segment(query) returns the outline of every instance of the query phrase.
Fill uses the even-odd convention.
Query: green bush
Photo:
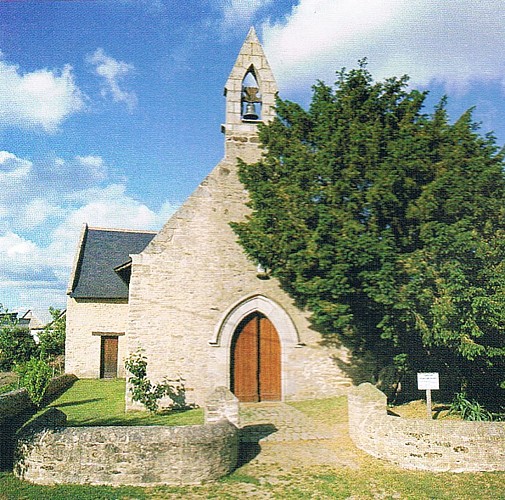
[[[17,365],[15,370],[20,376],[20,385],[27,389],[31,401],[38,407],[40,406],[52,376],[53,371],[50,365],[45,361],[43,359],[31,358],[28,362]]]
[[[38,354],[39,348],[30,334],[28,329],[20,326],[15,323],[8,322],[0,325],[0,371],[11,371],[15,364],[25,362]]]
[[[61,314],[61,310],[50,307],[49,310],[53,321],[47,325],[39,335],[40,343],[40,348],[43,358],[51,360],[56,360],[60,356],[64,354],[65,346],[65,337],[66,323],[65,316]]]
[[[147,377],[147,360],[141,348],[127,358],[125,364],[126,369],[133,375],[128,379],[133,400],[139,402],[148,410],[152,413],[158,412],[160,399],[167,395],[172,401],[170,409],[178,410],[187,409],[193,406],[186,405],[185,390],[183,379],[170,380],[166,378],[158,384],[152,384]]]
[[[488,410],[475,400],[468,400],[465,392],[461,392],[456,394],[450,408],[450,414],[457,413],[465,420],[474,421],[493,421],[493,415]]]

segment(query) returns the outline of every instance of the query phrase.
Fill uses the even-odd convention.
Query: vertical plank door
[[[258,342],[257,338],[258,332],[258,320],[257,316],[253,316],[245,321],[239,328],[236,334],[233,350],[232,359],[232,391],[239,400],[243,402],[257,402],[259,397],[257,372],[258,362]]]
[[[101,361],[100,378],[117,378],[118,353],[118,336],[101,336]]]
[[[275,328],[269,319],[259,314],[255,314],[245,319],[237,329],[232,343],[231,364],[231,390],[241,402],[277,401],[281,400],[281,350],[279,337]]]
[[[279,337],[277,332],[274,326],[268,318],[264,317],[259,317],[259,365],[258,369],[259,383],[259,397],[260,401],[277,401],[281,400],[281,353]]]

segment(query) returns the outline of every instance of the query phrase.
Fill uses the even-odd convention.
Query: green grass
[[[330,426],[337,422],[343,423],[347,421],[347,399],[344,395],[340,397],[329,398],[323,399],[292,402],[288,403],[290,405],[306,414],[313,419],[324,425]]]
[[[100,426],[113,425],[117,426],[132,425],[190,425],[203,423],[203,409],[195,409],[152,415],[145,411],[139,411],[125,412],[125,380],[121,379],[108,380],[90,379],[77,380],[72,387],[50,405],[64,412],[67,416],[67,426]]]

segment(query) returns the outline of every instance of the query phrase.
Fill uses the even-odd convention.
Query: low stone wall
[[[355,444],[361,449],[373,456],[390,461],[403,468],[436,471],[466,472],[485,471],[505,471],[505,422],[481,422],[404,419],[387,414],[387,397],[371,384],[365,383],[356,388],[348,395],[349,405],[349,433]]]
[[[27,390],[23,388],[0,395],[0,424],[6,420],[11,421],[21,414],[35,409],[29,398]],[[72,385],[78,378],[74,375],[66,374],[53,378],[50,382],[45,394],[44,401],[47,402],[53,399],[62,393]]]
[[[206,412],[214,422],[202,425],[174,427],[156,426],[64,427],[66,418],[63,412],[52,408],[38,419],[22,430],[17,443],[14,472],[18,477],[38,484],[58,484],[67,483],[86,484],[151,486],[167,484],[194,484],[217,479],[229,473],[235,468],[238,455],[238,428],[225,418],[215,419],[218,414],[235,414],[234,407],[239,402],[226,390],[218,390],[212,394],[210,407]]]
[[[16,431],[36,412],[36,408],[32,403],[28,395],[28,391],[24,388],[0,395],[0,470],[11,469],[13,460],[13,448]],[[78,379],[73,375],[66,374],[52,379],[47,389],[43,404],[49,402],[62,393],[74,383]]]

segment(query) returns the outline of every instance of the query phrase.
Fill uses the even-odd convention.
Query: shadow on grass
[[[128,417],[124,418],[104,418],[100,419],[94,418],[86,420],[74,421],[67,422],[67,427],[83,427],[106,426],[170,426],[170,423],[154,420],[150,420],[146,417]],[[180,425],[174,423],[173,426]]]
[[[103,400],[103,398],[96,398],[92,399],[88,399],[63,403],[57,403],[59,404],[50,405],[56,408],[61,408],[65,407],[82,405],[84,404],[96,402]]]
[[[86,427],[97,426],[177,426],[196,425],[203,424],[203,413],[200,411],[195,414],[195,409],[187,408],[189,409],[169,410],[158,413],[152,414],[143,411],[127,412],[117,415],[103,416],[95,414],[90,416],[79,416],[69,417],[67,424],[68,427],[78,427],[82,426]]]

